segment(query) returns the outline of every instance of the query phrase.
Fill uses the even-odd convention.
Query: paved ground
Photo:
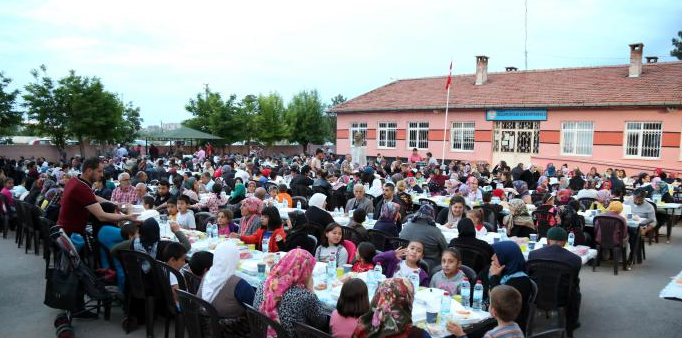
[[[589,266],[581,270],[581,286],[583,298],[580,316],[582,327],[575,332],[575,338],[590,337],[680,337],[680,319],[682,312],[682,303],[658,298],[658,293],[671,277],[682,269],[682,228],[675,228],[672,244],[661,243],[646,247],[647,259],[643,265],[636,266],[632,271],[620,272],[618,276],[613,275],[611,262],[606,262],[594,273]],[[53,320],[58,311],[50,309],[42,304],[44,288],[44,265],[41,256],[25,255],[23,249],[16,249],[11,232],[9,240],[0,239],[0,256],[3,262],[0,277],[0,329],[1,337],[50,337],[54,335]],[[74,323],[77,336],[103,338],[116,337],[144,337],[144,328],[140,329],[126,336],[120,326],[122,315],[121,308],[114,308],[109,323],[102,320]],[[157,320],[156,331],[158,337],[163,335],[162,320]]]

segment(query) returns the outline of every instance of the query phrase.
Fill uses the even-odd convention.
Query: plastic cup
[[[341,278],[344,274],[344,268],[342,267],[337,267],[336,272],[336,274],[337,278]]]
[[[537,240],[537,234],[530,234],[530,241],[532,242],[536,242]]]
[[[437,322],[438,312],[433,312],[427,311],[426,314],[426,323],[429,324],[434,324]]]
[[[627,215],[627,219],[630,220],[633,218],[633,214],[632,213],[628,213]]]
[[[344,274],[350,273],[352,270],[352,265],[350,264],[343,264],[343,268]]]
[[[266,266],[266,264],[264,263],[257,263],[257,266],[258,276],[263,277],[265,276]]]
[[[530,250],[530,251],[534,250],[536,242],[532,241],[528,243],[528,250]]]
[[[255,244],[249,244],[248,247],[248,249],[253,251],[254,250],[256,249]]]
[[[527,252],[528,248],[529,247],[525,244],[521,244],[520,247],[521,251],[523,252]]]
[[[500,241],[500,237],[494,237],[493,239],[494,243],[498,243]]]

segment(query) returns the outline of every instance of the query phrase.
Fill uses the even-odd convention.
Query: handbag
[[[47,276],[44,303],[46,306],[57,309],[66,310],[76,310],[78,303],[78,298],[79,278],[73,273],[65,273],[58,269],[50,268],[48,272]]]

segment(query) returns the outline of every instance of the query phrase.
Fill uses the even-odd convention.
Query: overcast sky
[[[207,84],[224,94],[234,93],[240,96],[277,91],[288,101],[293,94],[304,89],[317,89],[325,101],[338,94],[351,98],[396,79],[446,74],[451,58],[456,75],[475,72],[475,55],[490,56],[489,71],[503,71],[505,66],[524,67],[524,0],[476,1],[236,1],[66,1],[0,0],[0,71],[14,79],[13,86],[18,87],[30,81],[29,70],[45,63],[52,77],[63,77],[70,68],[83,75],[100,77],[108,89],[139,106],[146,125],[181,121],[190,117],[183,106]],[[528,0],[528,69],[535,69],[628,63],[628,43],[644,42],[644,55],[666,56],[660,61],[670,61],[671,40],[682,27],[682,3],[678,0],[642,1]]]

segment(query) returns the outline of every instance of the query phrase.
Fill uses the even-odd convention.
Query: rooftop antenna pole
[[[527,48],[528,32],[528,0],[524,0],[525,6],[524,27],[524,46],[525,66],[525,70],[528,70],[528,52]]]

